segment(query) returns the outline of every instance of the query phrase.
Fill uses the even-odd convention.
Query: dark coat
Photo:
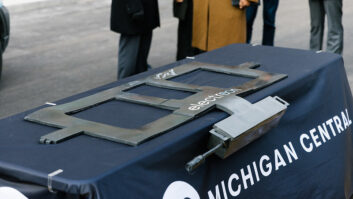
[[[160,25],[158,6],[157,0],[112,0],[111,11],[111,30],[119,33],[132,35],[137,34],[143,33],[152,30]]]

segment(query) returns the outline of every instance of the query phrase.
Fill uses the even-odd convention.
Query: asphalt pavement
[[[11,36],[9,45],[3,57],[3,75],[0,84],[0,118],[5,117],[51,102],[103,85],[116,80],[117,48],[119,35],[109,31],[110,0],[57,0],[23,1],[19,0],[15,3],[7,3],[13,0],[4,0],[4,4],[8,6],[11,17]],[[284,1],[280,1],[277,17],[277,28],[275,46],[304,49],[308,49],[309,39],[309,10],[307,1]],[[177,21],[172,15],[172,1],[160,0],[161,28],[155,29],[149,58],[149,62],[154,68],[175,62]],[[343,0],[344,14],[343,20],[345,31],[345,47],[343,56],[350,85],[353,85],[353,25],[350,21],[353,16],[353,0]],[[253,43],[261,43],[262,20],[261,9],[255,22]]]

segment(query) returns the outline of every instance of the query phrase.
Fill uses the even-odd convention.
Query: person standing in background
[[[263,0],[263,28],[262,45],[274,46],[275,28],[275,22],[277,7],[278,9],[279,0]],[[254,21],[256,17],[258,6],[259,8],[259,3],[253,3],[247,8],[246,12],[247,20],[247,43],[250,43],[252,35],[253,25]]]
[[[118,79],[120,79],[142,72],[146,71],[148,67],[147,60],[151,43],[153,29],[161,25],[160,24],[158,6],[157,0],[112,0],[111,9],[111,30],[121,34],[119,43],[118,64]]]
[[[342,0],[309,0],[310,14],[311,19],[310,40],[310,50],[322,50],[323,38],[324,29],[325,23],[325,14],[327,17],[328,30],[327,35],[327,51],[339,54],[342,54],[343,48],[343,36],[342,13]]]
[[[258,0],[194,0],[193,19],[192,42],[192,46],[204,51],[208,51],[225,46],[230,44],[237,43],[246,43],[246,15],[245,8],[250,5],[250,2],[258,2]]]
[[[174,17],[178,18],[179,22],[178,24],[177,45],[177,53],[176,60],[180,60],[185,58],[189,56],[190,57],[196,55],[200,53],[198,49],[192,47],[192,31],[193,9],[193,0],[174,0],[173,5],[173,11]]]

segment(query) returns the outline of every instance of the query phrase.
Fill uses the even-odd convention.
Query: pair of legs
[[[117,77],[120,79],[140,73],[146,71],[148,67],[147,60],[151,44],[152,36],[152,30],[138,35],[131,35],[121,34],[119,45],[118,62],[118,73]]]
[[[186,8],[185,16],[183,19],[179,19],[178,29],[177,40],[177,60],[179,60],[183,59],[188,56],[193,56],[193,49],[191,45],[192,41],[192,26],[193,4],[192,0],[188,0],[187,2],[186,0],[187,6],[187,10]]]
[[[278,6],[279,0],[263,0],[263,31],[262,44],[264,45],[268,45],[273,46],[274,44],[275,28],[275,23],[276,13]],[[254,4],[250,6],[249,6],[246,11],[247,23],[247,43],[250,43],[252,35],[252,29],[254,21],[256,17],[258,7],[259,6]]]
[[[325,22],[325,14],[327,17],[328,30],[327,37],[327,51],[335,53],[342,54],[343,48],[343,36],[342,13],[342,0],[309,0],[310,13],[311,19],[310,42],[310,50],[322,50],[323,37]]]
[[[186,11],[185,16],[183,19],[179,19],[178,29],[177,40],[177,58],[175,59],[179,60],[183,59],[189,56],[194,56],[201,53],[202,51],[196,48],[192,47],[192,33],[193,13],[193,0],[187,0],[186,3],[187,3],[187,7]]]

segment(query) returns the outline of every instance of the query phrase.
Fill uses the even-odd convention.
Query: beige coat
[[[232,0],[193,0],[194,4],[193,15],[193,25],[192,46],[200,49],[205,51],[209,51],[218,48],[231,44],[236,43],[246,43],[246,14],[245,9],[240,9],[232,6]],[[257,0],[251,0],[249,1],[257,2]]]

